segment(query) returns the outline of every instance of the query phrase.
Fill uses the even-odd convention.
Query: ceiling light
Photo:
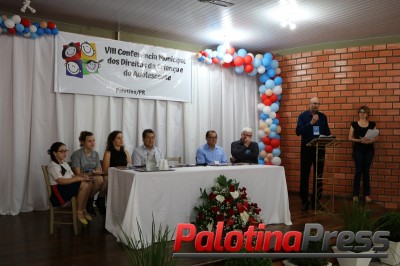
[[[24,0],[23,3],[23,5],[21,9],[19,10],[23,13],[25,13],[25,12],[27,8],[33,13],[37,12],[36,11],[35,9],[30,6],[31,1],[29,0]]]
[[[233,6],[235,4],[233,3],[221,0],[198,0],[199,2],[208,3],[220,6],[225,7]]]

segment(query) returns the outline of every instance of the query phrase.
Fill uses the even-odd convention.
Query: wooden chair
[[[70,202],[71,203],[71,207],[53,207],[49,199],[50,215],[50,234],[53,234],[54,228],[54,224],[71,225],[73,225],[75,235],[78,235],[77,216],[77,201],[76,197],[73,197]],[[51,194],[51,187],[48,172],[47,166],[46,165],[42,165],[41,167],[43,172],[43,174],[45,181],[48,195],[48,199],[50,198]],[[69,222],[63,221],[61,220],[61,216],[66,214],[70,214],[73,221]],[[58,219],[59,217],[60,215],[60,219]]]
[[[182,158],[180,157],[169,157],[165,158],[168,162],[169,166],[170,165],[182,164]]]

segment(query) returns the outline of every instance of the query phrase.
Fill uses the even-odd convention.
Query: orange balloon
[[[226,53],[229,54],[233,55],[235,53],[235,49],[232,47],[230,47],[226,49]]]
[[[243,65],[244,59],[243,61],[243,57],[239,56],[236,56],[234,59],[234,64],[235,66],[239,66]]]

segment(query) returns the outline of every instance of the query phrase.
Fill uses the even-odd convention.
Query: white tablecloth
[[[178,223],[189,223],[195,221],[194,207],[200,205],[200,188],[206,188],[208,193],[219,175],[224,175],[229,179],[235,179],[240,183],[239,187],[246,187],[252,202],[256,202],[261,209],[260,214],[266,224],[283,223],[287,225],[291,225],[287,186],[285,176],[284,168],[280,166],[242,165],[240,166],[217,166],[177,168],[173,171],[151,172],[139,172],[131,170],[121,170],[114,168],[109,168],[109,180],[107,202],[106,229],[116,236],[121,235],[121,229],[133,239],[138,236],[137,222],[149,241],[151,237],[152,216],[153,214],[157,231],[160,224],[164,227],[168,225],[169,229],[174,230]]]

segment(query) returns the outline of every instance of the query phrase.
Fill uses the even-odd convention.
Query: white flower
[[[239,193],[237,190],[233,192],[230,192],[231,196],[235,199],[239,197]]]
[[[212,231],[213,227],[213,223],[209,223],[207,226],[208,231]]]
[[[218,201],[222,203],[225,199],[225,197],[221,195],[217,195],[216,198]]]
[[[240,212],[240,216],[244,224],[246,224],[248,222],[249,216],[247,212],[245,211],[241,213]]]

